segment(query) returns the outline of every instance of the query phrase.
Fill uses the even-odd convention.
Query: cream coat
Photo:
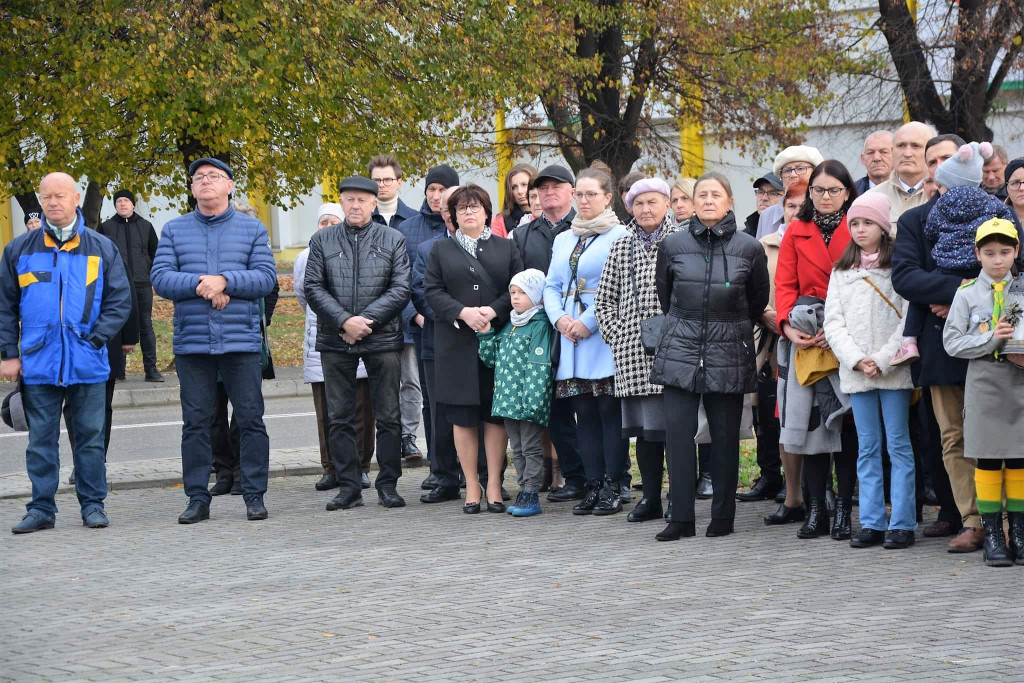
[[[834,270],[831,275],[825,306],[824,331],[829,344],[839,361],[840,388],[846,393],[856,393],[879,389],[896,390],[913,388],[909,365],[890,366],[890,362],[898,349],[903,336],[903,321],[900,316],[906,316],[907,304],[894,290],[891,281],[891,269],[857,269],[842,271]],[[853,370],[854,365],[866,358],[873,360],[883,374],[877,378],[867,378],[862,372]],[[866,276],[900,311],[899,315],[865,280]]]

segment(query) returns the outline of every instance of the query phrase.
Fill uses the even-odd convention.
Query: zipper
[[[705,256],[706,268],[703,298],[701,334],[699,350],[699,361],[700,381],[699,390],[703,393],[706,389],[705,347],[706,340],[707,317],[710,295],[710,289],[711,277],[713,266],[713,248],[711,242],[711,236],[710,229],[706,230],[708,246],[708,252]]]
[[[56,270],[58,276],[59,292],[59,312],[61,341],[62,339],[61,349],[62,351],[58,379],[59,385],[65,386],[64,375],[65,357],[67,350],[64,316],[63,281],[63,274],[58,267]],[[58,252],[54,251],[54,266],[58,266]]]
[[[359,274],[359,233],[357,232],[352,236],[354,242],[352,251],[353,255],[353,272],[354,276],[352,302],[352,315],[358,315],[357,309]]]

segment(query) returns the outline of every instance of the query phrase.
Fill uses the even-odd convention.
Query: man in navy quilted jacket
[[[173,347],[178,372],[183,421],[182,438],[182,464],[184,488],[190,503],[177,521],[187,525],[209,519],[209,477],[212,458],[209,426],[213,412],[218,378],[223,382],[240,429],[242,491],[249,520],[263,520],[269,515],[262,499],[267,487],[269,463],[269,441],[263,420],[264,404],[261,389],[261,345],[259,299],[272,291],[277,276],[266,227],[257,219],[235,211],[229,201],[234,186],[232,169],[219,159],[203,158],[190,164],[191,190],[197,202],[196,211],[170,221],[163,227],[150,276],[157,294],[175,302]]]

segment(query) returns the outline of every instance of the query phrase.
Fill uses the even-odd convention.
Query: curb
[[[164,387],[132,389],[115,389],[112,401],[112,408],[133,408],[172,405],[180,404],[180,390],[178,385]],[[278,398],[311,396],[311,386],[299,380],[276,380],[264,381],[262,385],[262,391],[264,398]]]

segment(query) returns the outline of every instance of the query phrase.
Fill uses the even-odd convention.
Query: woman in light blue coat
[[[559,335],[558,364],[556,372],[555,397],[572,399],[577,418],[577,439],[587,478],[586,495],[573,509],[573,513],[607,515],[621,511],[620,482],[628,464],[628,440],[622,437],[620,400],[614,396],[614,362],[611,348],[601,337],[594,307],[594,300],[611,244],[628,233],[611,209],[613,181],[607,173],[596,169],[586,169],[576,178],[575,197],[579,213],[573,218],[571,231],[560,233],[554,241],[544,294],[545,311]]]

